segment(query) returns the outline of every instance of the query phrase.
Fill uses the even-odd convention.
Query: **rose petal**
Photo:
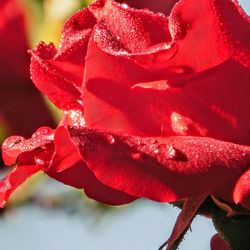
[[[28,178],[36,173],[41,169],[35,165],[19,165],[13,170],[3,179],[0,182],[0,206],[2,209],[5,205],[10,196],[15,190],[17,188]]]
[[[108,11],[113,2],[109,1],[93,10],[99,21],[93,32],[86,59],[86,69],[84,81],[84,98],[86,124],[94,128],[120,132],[137,135],[157,136],[155,135],[195,135],[208,136],[228,141],[249,144],[248,134],[250,128],[245,121],[250,119],[249,111],[243,107],[249,107],[247,94],[250,77],[250,70],[231,59],[236,59],[241,63],[233,54],[234,41],[239,40],[243,47],[247,50],[246,35],[250,26],[246,17],[240,9],[238,5],[233,3],[225,4],[221,1],[197,1],[197,7],[182,0],[176,4],[171,14],[170,28],[178,51],[163,62],[156,61],[152,51],[147,51],[144,45],[141,55],[130,52],[125,44],[126,37],[120,36],[119,40],[116,35],[120,32],[118,24],[117,29],[112,28],[109,19],[102,16],[103,8]],[[141,10],[126,8],[123,13],[131,13],[125,15],[123,22],[138,21],[134,18],[129,19],[135,13],[145,13]],[[190,26],[183,38],[177,34],[182,21],[185,25]],[[236,27],[228,18],[224,8],[230,12],[235,19],[240,28],[237,34]],[[159,89],[159,79],[165,79],[165,89]],[[227,29],[227,23],[232,29],[232,38]],[[193,44],[201,44],[201,49],[196,53],[197,48]],[[227,30],[225,37],[221,37],[222,29]],[[220,12],[216,13],[212,6],[216,6]],[[212,43],[206,36],[211,34]],[[219,28],[218,19],[222,23]],[[114,6],[120,11],[121,7]],[[204,14],[208,8],[208,15]],[[147,63],[150,56],[152,60]],[[211,28],[213,32],[207,32]],[[221,50],[221,44],[225,46]],[[195,71],[200,72],[194,75]]]
[[[154,200],[165,202],[175,201],[187,197],[203,194],[212,194],[217,192],[217,190],[223,190],[231,195],[230,201],[232,201],[232,190],[226,190],[225,183],[234,183],[241,174],[249,167],[250,159],[250,149],[247,147],[230,143],[207,138],[197,137],[169,137],[147,138],[114,135],[106,132],[88,129],[84,129],[70,128],[71,138],[78,147],[89,168],[93,171],[97,178],[106,185],[138,197],[145,197]]]
[[[139,82],[146,82],[163,77],[162,74],[170,76],[178,74],[166,71],[160,74],[146,70],[132,61],[119,56],[111,56],[100,49],[95,41],[95,34],[103,35],[98,33],[102,28],[107,31],[103,25],[96,25],[93,35],[90,40],[86,60],[86,67],[84,81],[84,91],[83,96],[85,111],[85,118],[88,125],[103,129],[117,130],[120,128],[128,131],[133,134],[138,133],[138,129],[135,128],[134,124],[129,121],[127,115],[128,99],[129,97],[130,87]],[[105,32],[102,43],[109,45],[109,38]]]
[[[131,126],[122,110],[126,109],[128,96],[130,87],[137,83],[138,81],[143,82],[149,79],[153,80],[155,76],[151,73],[127,59],[119,57],[111,57],[98,48],[92,37],[90,41],[86,61],[86,67],[84,81],[85,86],[83,96],[85,113],[86,124],[93,126],[100,126],[100,128],[115,129],[122,127],[129,127]]]
[[[84,189],[85,193],[91,198],[103,203],[113,205],[120,205],[129,203],[137,199],[136,197],[104,185],[99,181],[88,167],[75,144],[71,140],[69,134],[64,126],[56,129],[53,135],[53,131],[48,128],[40,128],[34,133],[32,138],[28,139],[18,136],[13,136],[7,139],[3,145],[3,156],[5,163],[9,165],[13,164],[17,161],[17,166],[13,173],[2,182],[3,198],[4,199],[16,188],[14,181],[19,185],[30,175],[26,175],[26,171],[37,169],[43,171],[53,178],[65,184],[77,188]],[[9,178],[13,178],[13,184],[9,188],[8,184]],[[20,184],[18,179],[18,178],[20,178]]]
[[[93,31],[94,40],[97,44],[99,48],[110,56],[111,55],[118,57],[127,58],[133,61],[137,64],[156,74],[157,73],[159,79],[170,76],[175,76],[181,73],[171,68],[167,68],[167,61],[174,57],[178,49],[175,43],[168,42],[167,40],[157,43],[152,42],[152,45],[148,46],[144,45],[138,48],[138,51],[129,50],[125,43],[120,36],[113,34],[103,21],[98,23],[95,27]],[[138,36],[142,36],[139,33]],[[133,37],[129,38],[133,40]]]
[[[250,105],[248,94],[250,75],[250,71],[234,61],[228,61],[219,66],[199,74],[192,78],[186,79],[182,88],[172,87],[171,81],[158,81],[138,84],[134,84],[130,89],[122,84],[128,83],[133,83],[133,71],[126,71],[131,73],[131,75],[123,73],[123,70],[131,70],[120,60],[120,68],[117,69],[117,79],[112,78],[116,75],[116,68],[119,61],[109,59],[108,64],[114,69],[113,74],[107,65],[103,74],[100,66],[106,62],[100,60],[94,61],[89,59],[87,63],[87,67],[91,65],[93,69],[101,69],[95,72],[90,70],[86,74],[86,87],[84,95],[86,124],[94,128],[104,129],[112,131],[117,131],[130,134],[151,136],[170,135],[198,135],[214,137],[223,140],[246,144],[249,144],[249,124],[245,121],[250,120],[250,114],[247,107]],[[138,79],[141,71],[138,70]],[[118,79],[118,71],[121,72]],[[109,72],[109,76],[105,75]]]
[[[156,44],[172,41],[170,35],[168,28],[168,22],[167,18],[163,15],[158,15],[146,10],[138,10],[126,7],[111,0],[106,0],[102,5],[98,4],[94,4],[89,7],[90,11],[95,15],[98,21],[104,23],[107,28],[120,43],[125,47],[127,51],[134,53],[138,52],[142,52],[152,46]]]
[[[172,35],[178,46],[178,53],[174,59],[168,63],[171,66],[186,65],[191,67],[195,71],[201,71],[217,65],[228,59],[233,58],[237,59],[244,65],[249,67],[250,51],[249,39],[250,35],[250,19],[241,8],[237,1],[211,0],[197,0],[194,5],[192,0],[180,0],[174,7],[169,18],[169,27]]]
[[[238,180],[235,186],[233,197],[234,197],[234,201],[236,204],[238,203],[242,205],[246,208],[250,209],[250,185],[249,187],[250,179],[250,170],[247,170]]]
[[[126,113],[132,124],[134,124],[147,135],[170,135],[174,134],[181,135],[197,135],[208,136],[222,140],[246,144],[250,144],[248,134],[250,129],[248,121],[250,117],[248,109],[250,105],[248,94],[250,75],[250,71],[234,61],[227,61],[227,62],[208,71],[204,72],[189,80],[188,84],[181,88],[174,88],[169,85],[168,81],[165,82],[166,89],[156,89],[152,83],[152,88],[146,88],[141,85],[137,85],[132,88],[127,103],[127,108]],[[119,131],[124,131],[121,126]]]
[[[173,69],[180,68],[187,68],[192,72],[199,72],[215,66],[229,59],[234,58],[244,65],[249,67],[249,59],[250,49],[249,45],[250,25],[249,17],[244,12],[240,6],[236,1],[231,2],[218,0],[214,1],[210,0],[198,0],[194,6],[191,0],[180,0],[173,8],[169,17],[169,23],[168,27],[173,39],[162,41],[158,41],[158,46],[162,42],[170,42],[175,43],[178,48],[178,54],[169,62],[165,61],[165,68]],[[127,43],[132,44],[136,42],[139,46],[145,40],[137,41],[135,37],[141,37],[140,33],[140,29],[132,29],[136,34],[131,33],[131,29],[126,33],[127,37],[120,36],[118,30],[112,31],[112,25],[107,28],[114,36],[113,42],[117,43],[116,38],[118,35],[119,41],[123,45]],[[129,57],[145,68],[152,70],[153,61],[158,57],[158,50],[155,58],[155,49],[151,50],[152,56],[140,54]],[[131,18],[131,13],[142,13],[147,11],[133,9],[129,8],[125,8],[130,17],[123,20],[127,23],[122,30],[125,30],[130,25],[129,18]],[[101,14],[103,9],[109,9],[111,5],[114,10],[115,3],[111,1],[105,1],[106,4],[101,5]],[[108,49],[100,44],[100,47],[108,53],[114,54],[114,49]],[[129,56],[125,53],[119,53],[116,47],[116,56]],[[167,49],[164,53],[164,50],[160,47],[157,47],[161,54],[169,53]],[[163,68],[164,64],[157,61],[157,67]],[[149,20],[153,21],[152,16],[147,16]],[[137,51],[145,52],[142,47]],[[135,18],[134,24],[138,22]],[[128,39],[131,35],[132,39]],[[199,46],[199,50],[195,45]],[[118,13],[121,8],[118,8]]]
[[[98,23],[93,31],[94,35],[94,40],[98,45],[99,48],[105,52],[116,57],[120,57],[127,58],[134,61],[137,64],[156,74],[158,78],[175,73],[170,69],[166,71],[166,62],[175,55],[177,48],[174,43],[171,43],[172,39],[168,29],[168,19],[163,15],[153,13],[147,10],[138,10],[127,7],[118,4],[114,1],[108,0],[101,5],[97,4],[90,5],[90,9],[98,19]]]
[[[219,234],[215,234],[212,238],[210,243],[211,249],[212,250],[229,250],[231,249],[228,244]]]
[[[60,108],[65,110],[74,109],[82,109],[81,98],[81,92],[80,87],[81,87],[84,69],[84,58],[86,53],[88,41],[91,34],[91,30],[95,23],[95,19],[88,9],[83,9],[68,20],[64,27],[58,52],[52,44],[46,45],[44,43],[40,43],[35,50],[30,51],[32,55],[31,70],[32,80],[38,88],[41,91],[45,94]]]
[[[142,9],[146,8],[152,11],[156,12],[160,12],[166,14],[164,15],[168,15],[176,2],[178,2],[178,0],[167,0],[169,1],[163,0],[156,0],[158,1],[146,0],[143,1],[139,0],[120,0],[116,2],[120,2],[129,5],[129,7],[133,7],[138,9]]]
[[[30,152],[42,146],[46,146],[44,145],[49,144],[53,141],[53,133],[51,129],[46,127],[42,127],[39,129],[34,133],[32,138],[28,139],[24,139],[23,137],[17,136],[12,136],[6,139],[3,144],[2,147],[2,153],[3,159],[6,165],[11,165],[15,163],[17,159],[22,153],[26,152]]]
[[[90,170],[80,154],[78,149],[73,143],[70,138],[69,134],[64,127],[59,127],[55,133],[55,152],[51,163],[49,169],[46,171],[48,175],[67,185],[75,187],[84,189],[87,196],[98,201],[106,204],[115,205],[120,205],[129,203],[137,199],[136,197],[129,195],[125,193],[109,187],[101,183],[95,176],[91,170]]]

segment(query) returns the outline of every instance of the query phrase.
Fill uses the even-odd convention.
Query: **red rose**
[[[250,142],[249,133],[250,129],[249,96],[250,84],[250,20],[236,1],[224,0],[188,0],[170,1],[163,11],[166,15],[143,9],[135,9],[111,0],[100,0],[77,13],[66,22],[58,51],[52,44],[41,43],[32,52],[31,72],[33,81],[39,90],[50,98],[64,113],[64,117],[55,132],[44,128],[28,140],[14,137],[7,139],[3,146],[3,153],[6,164],[18,163],[16,168],[2,183],[2,201],[5,202],[12,191],[34,172],[41,170],[57,180],[77,188],[84,188],[88,196],[107,204],[121,204],[130,202],[137,198],[142,197],[163,202],[176,201],[185,198],[202,195],[212,195],[227,202],[239,203],[246,208],[250,208],[249,190]],[[161,0],[158,6],[146,1],[144,6],[156,11],[161,10]],[[142,8],[142,1],[128,1],[132,6]]]
[[[24,12],[18,0],[1,0],[0,3],[0,123],[6,125],[10,133],[19,133],[26,136],[30,136],[35,128],[45,123],[52,126],[53,122],[52,116],[49,113],[39,92],[34,87],[29,76],[29,60],[27,51],[28,45],[28,40],[26,32],[26,28]]]

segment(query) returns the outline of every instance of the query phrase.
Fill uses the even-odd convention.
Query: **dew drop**
[[[109,135],[106,136],[107,142],[110,144],[114,144],[115,142],[115,140],[113,136],[109,134]]]
[[[152,52],[152,56],[151,61],[159,63],[163,63],[170,60],[176,53],[178,49],[177,45],[174,43],[166,43],[164,44],[152,46],[150,49],[151,54]]]
[[[154,149],[154,153],[157,154],[159,153],[159,149],[155,148],[157,149]]]
[[[170,146],[168,150],[170,160],[171,159],[172,159],[176,158],[177,154],[177,150],[172,146]]]
[[[42,127],[38,129],[38,131],[37,129],[35,133],[33,133],[32,137],[36,137],[44,135],[49,135],[53,134],[53,130],[51,128],[47,127]]]
[[[141,153],[139,152],[132,152],[131,154],[131,158],[135,160],[140,160],[141,158]]]
[[[42,159],[38,157],[35,157],[35,163],[39,166],[45,166],[45,161]]]
[[[83,101],[81,100],[77,100],[78,103],[82,106],[83,106]]]
[[[2,146],[2,149],[5,150],[10,149],[15,146],[19,144],[25,140],[23,137],[19,136],[12,136],[8,138],[4,141],[4,142]]]
[[[187,159],[186,155],[182,152],[171,145],[160,144],[158,147],[158,151],[160,158],[164,159],[181,160],[179,161],[185,160]]]
[[[6,200],[4,200],[0,203],[0,207],[3,208],[6,204]]]
[[[180,16],[176,15],[175,15],[173,16],[172,16],[170,25],[169,26],[170,31],[171,35],[174,40],[181,39],[185,38],[187,27],[183,21],[182,21]],[[190,27],[190,24],[189,25]]]
[[[64,122],[68,125],[75,126],[79,127],[78,126],[82,127],[80,126],[85,126],[85,120],[83,114],[81,110],[69,110],[64,112]]]
[[[122,8],[126,9],[130,8],[129,7],[127,4],[123,3],[121,5]]]
[[[191,67],[187,66],[177,66],[173,67],[168,67],[167,69],[172,72],[178,74],[182,75],[186,74],[190,74],[194,72],[194,71]]]

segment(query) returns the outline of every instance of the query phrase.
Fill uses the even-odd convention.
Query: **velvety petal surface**
[[[84,69],[84,60],[86,53],[88,41],[91,34],[91,31],[95,23],[95,19],[88,9],[83,9],[70,18],[66,23],[63,29],[62,36],[58,50],[51,44],[47,45],[43,43],[39,44],[36,49],[29,52],[32,54],[31,69],[31,73],[32,79],[38,89],[46,95],[60,108],[65,110],[74,109],[82,109],[81,92],[81,87]]]
[[[120,0],[116,2],[119,2],[125,4],[126,4],[130,7],[131,7],[139,9],[148,9],[152,11],[157,12],[163,13],[166,15],[168,15],[171,11],[172,8],[177,1],[178,3],[178,0],[156,0],[158,1],[146,0],[142,1],[140,0]]]
[[[145,83],[139,83],[135,84],[129,88],[120,84],[125,81],[113,80],[109,80],[104,77],[99,79],[94,77],[87,82],[84,98],[85,102],[85,113],[86,123],[92,127],[122,132],[130,134],[135,134],[151,136],[168,135],[197,135],[208,136],[228,141],[240,143],[249,144],[249,133],[250,129],[248,121],[250,117],[248,110],[250,103],[248,98],[250,75],[250,71],[234,61],[228,61],[223,64],[186,80],[187,84],[182,87],[172,87],[168,81],[160,81]],[[90,64],[97,65],[100,61]],[[99,76],[102,72],[98,71]]]
[[[168,29],[168,22],[167,18],[163,15],[158,15],[152,12],[145,10],[140,10],[124,7],[123,5],[119,4],[112,0],[108,0],[104,1],[98,1],[92,5],[89,6],[89,9],[97,19],[97,23],[102,23],[106,26],[108,30],[113,36],[128,52],[135,53],[139,53],[144,51],[150,47],[159,43],[163,43],[171,40],[170,33]]]
[[[249,168],[250,160],[250,151],[249,147],[216,140],[210,138],[194,137],[165,137],[147,138],[118,135],[96,130],[71,128],[69,131],[72,139],[79,149],[83,158],[99,180],[108,186],[112,187],[138,197],[145,197],[154,200],[165,202],[175,201],[187,197],[203,194],[216,194],[222,190],[230,196],[229,201],[233,201],[233,189],[227,189],[227,183],[235,183],[240,176]]]
[[[195,6],[188,1],[182,0],[175,5],[169,17],[170,22],[168,26],[173,40],[167,49],[169,58],[165,53],[161,56],[162,49],[153,52],[150,48],[163,43],[160,40],[147,46],[143,42],[148,40],[142,37],[141,42],[136,40],[138,29],[131,29],[131,23],[137,27],[137,19],[132,15],[146,15],[152,22],[159,17],[150,12],[117,6],[111,1],[92,7],[91,11],[96,15],[99,22],[95,27],[89,46],[86,61],[83,98],[85,107],[86,125],[96,128],[138,135],[154,136],[158,135],[202,135],[239,143],[249,144],[249,113],[247,109],[250,105],[247,94],[249,89],[250,71],[247,67],[248,44],[249,20],[236,2],[210,1],[198,1]],[[115,30],[108,16],[101,16],[113,8],[123,15],[122,21],[118,21]],[[123,33],[125,29],[135,30],[135,34],[127,30],[125,37]],[[230,19],[225,10],[232,14],[234,22]],[[141,26],[148,28],[146,24],[140,21]],[[238,50],[247,51],[244,55]],[[181,36],[182,29],[187,28]],[[127,43],[134,47],[128,48]],[[134,46],[134,40],[139,47]],[[241,60],[238,55],[242,55]]]
[[[86,63],[84,79],[84,87],[83,96],[85,111],[84,115],[87,123],[92,126],[98,126],[99,128],[112,129],[116,130],[120,127],[125,127],[129,130],[135,130],[134,126],[127,118],[121,109],[126,109],[127,104],[126,100],[128,97],[130,87],[139,82],[146,82],[161,78],[161,74],[168,75],[174,73],[164,72],[158,72],[150,71],[128,58],[132,56],[136,57],[141,55],[143,60],[155,52],[158,57],[158,50],[168,50],[170,45],[168,43],[171,39],[168,29],[168,22],[166,17],[158,15],[148,11],[125,8],[118,4],[112,1],[103,1],[103,3],[98,2],[89,8],[94,14],[98,20],[98,24],[94,28],[92,36],[89,42],[88,50],[86,58]],[[160,56],[158,61],[165,60],[174,55],[175,51],[175,47],[166,55]],[[157,49],[150,49],[159,44],[163,46]]]
[[[84,189],[87,196],[100,202],[111,205],[120,205],[129,203],[138,198],[136,197],[107,186],[103,184],[97,179],[84,160],[75,144],[71,140],[68,131],[64,126],[57,128],[54,132],[48,128],[40,128],[34,133],[32,138],[28,139],[18,136],[9,137],[4,143],[2,148],[4,161],[6,165],[11,165],[17,162],[17,166],[2,182],[3,189],[2,193],[4,201],[6,201],[10,194],[27,178],[37,171],[42,170],[51,177],[67,185],[80,189]],[[11,185],[8,184],[9,178],[12,183]],[[6,191],[4,188],[6,185]]]
[[[117,46],[107,50],[107,45],[99,44],[100,48],[111,54],[116,52],[116,56],[127,56],[130,54],[131,58],[141,65],[141,60],[139,54],[134,58],[131,53],[139,53],[144,59],[142,65],[151,70],[153,63],[159,67],[159,63],[154,56],[146,56],[148,63],[145,63],[145,53],[149,52],[144,49],[151,47],[151,54],[155,53],[154,48],[161,51],[160,47],[156,48],[162,43],[170,42],[177,45],[178,52],[172,60],[165,65],[165,69],[179,67],[184,68],[188,67],[189,71],[198,72],[217,65],[229,59],[234,58],[244,65],[249,67],[249,47],[250,19],[244,12],[237,1],[209,0],[197,0],[194,6],[191,0],[179,0],[173,7],[167,21],[163,22],[155,22],[160,19],[164,20],[164,16],[158,16],[146,10],[138,10],[116,4],[114,1],[102,1],[102,4],[98,4],[99,8],[90,8],[101,22],[105,22],[107,28],[113,35],[113,43]],[[155,31],[150,30],[149,34],[145,31],[149,28],[148,23],[153,23],[159,32],[159,26],[163,27],[165,32],[161,34],[162,40],[156,40],[157,36]],[[118,14],[127,18],[121,18],[121,21],[115,20]],[[116,10],[117,15],[106,15],[107,12],[112,14],[112,10]],[[141,22],[143,16],[147,16],[148,22]],[[109,25],[114,19],[117,25]],[[153,36],[155,43],[149,43]],[[122,33],[126,33],[125,37]],[[150,37],[150,40],[146,39]]]
[[[111,0],[106,1],[99,1],[89,7],[90,11],[96,16],[98,23],[93,31],[94,40],[98,45],[99,48],[108,54],[117,57],[126,58],[143,67],[147,68],[148,71],[157,73],[157,77],[160,78],[164,75],[168,75],[168,72],[165,72],[167,67],[166,62],[175,55],[177,48],[173,42],[169,28],[169,22],[166,16],[154,13],[148,10],[142,10],[126,7]]]
[[[82,157],[79,151],[75,144],[71,141],[68,131],[63,127],[59,127],[55,133],[55,152],[53,158],[49,167],[47,171],[46,171],[49,176],[56,179],[65,184],[78,188],[82,188],[88,197],[89,197],[103,203],[113,205],[120,205],[129,203],[137,199],[136,197],[129,195],[125,193],[109,187],[103,184],[96,178],[94,174],[89,168],[87,164]]]
[[[189,66],[196,71],[201,71],[219,64],[228,59],[233,58],[240,61],[244,65],[249,67],[249,61],[250,47],[249,43],[250,29],[250,19],[241,8],[237,1],[211,0],[197,0],[194,5],[192,0],[180,0],[174,7],[169,17],[170,22],[169,27],[173,38],[176,42],[178,46],[178,52],[175,58],[170,62],[170,65],[181,65],[183,64]]]
[[[98,48],[95,42],[91,40],[89,44],[89,47],[86,59],[85,77],[84,81],[85,85],[83,93],[84,107],[84,115],[87,125],[108,129],[128,128],[134,129],[132,125],[122,110],[126,109],[128,96],[130,87],[138,81],[146,81],[149,79],[153,80],[154,79],[152,74],[129,60],[124,58],[109,56]],[[128,75],[127,72],[131,72]]]

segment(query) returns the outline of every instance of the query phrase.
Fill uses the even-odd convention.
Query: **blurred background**
[[[102,205],[83,196],[82,191],[76,190],[48,178],[43,174],[38,174],[30,179],[13,194],[8,205],[5,209],[0,210],[0,247],[4,250],[67,250],[71,249],[80,250],[156,250],[169,237],[179,210],[167,204],[162,204],[145,200],[139,200],[130,205],[118,207],[113,207]],[[29,78],[29,56],[27,52],[27,48],[33,48],[39,41],[52,42],[57,46],[63,22],[74,12],[88,5],[91,1],[83,0],[0,0],[0,144],[7,135],[18,134],[25,136],[29,136],[40,126],[45,124],[54,127],[60,116],[60,112],[36,90]],[[211,221],[198,215],[192,225],[180,249],[187,250],[208,250],[211,237],[215,232]],[[250,16],[250,0],[239,0],[245,10]],[[0,159],[0,177],[3,177],[8,170]]]

